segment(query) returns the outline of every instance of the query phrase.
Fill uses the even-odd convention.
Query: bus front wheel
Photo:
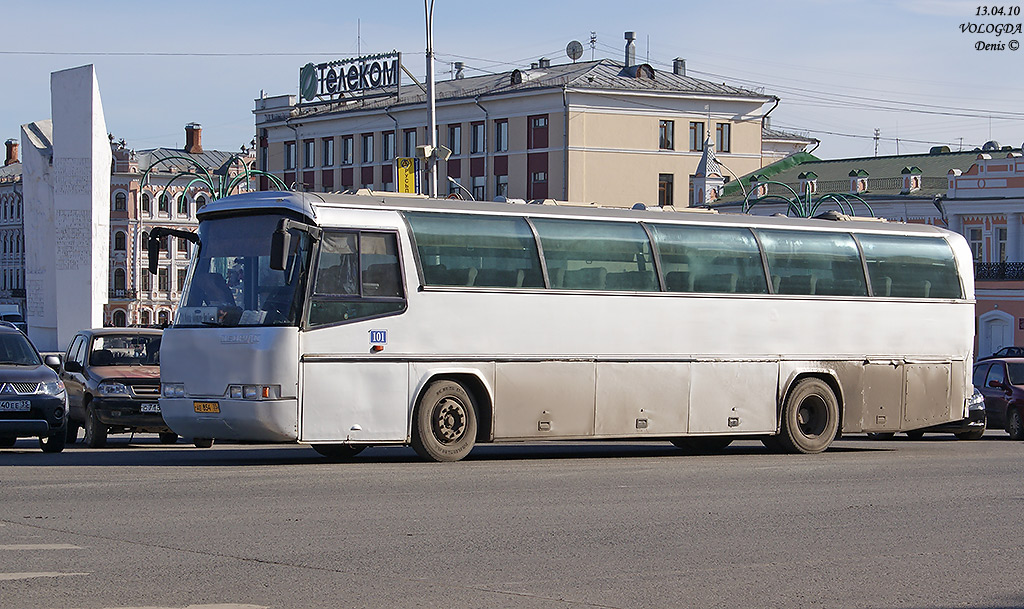
[[[839,421],[839,407],[837,398],[828,384],[818,378],[805,378],[795,385],[786,399],[782,414],[782,432],[779,437],[784,448],[793,453],[809,454],[822,452],[829,446],[838,433]]]
[[[456,461],[465,457],[473,448],[477,431],[477,417],[475,405],[469,392],[458,382],[450,380],[439,380],[430,383],[424,391],[417,405],[412,432],[411,444],[415,451],[424,459],[441,462]]]

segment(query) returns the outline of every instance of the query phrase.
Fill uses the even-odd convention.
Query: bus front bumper
[[[173,398],[161,397],[159,401],[164,420],[171,430],[183,437],[264,442],[293,442],[297,440],[297,401],[293,399],[267,400],[244,400],[217,398]]]

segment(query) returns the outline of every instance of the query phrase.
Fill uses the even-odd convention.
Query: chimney
[[[625,35],[626,44],[625,49],[625,68],[632,67],[635,63],[635,32],[627,31]]]
[[[686,60],[682,58],[675,58],[673,61],[673,74],[681,76],[686,76]]]
[[[550,59],[543,57],[542,56],[539,60],[539,67],[542,69],[550,68]]]
[[[455,69],[454,79],[458,80],[464,78],[464,62],[458,61],[454,63],[454,71]]]
[[[8,139],[6,142],[6,158],[4,166],[7,166],[19,162],[18,154],[19,146],[19,142],[15,139]]]
[[[201,142],[201,124],[192,122],[185,126],[186,134],[186,139],[185,152],[191,154],[201,154],[203,150]]]

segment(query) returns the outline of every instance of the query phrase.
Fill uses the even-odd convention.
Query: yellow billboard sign
[[[404,193],[416,193],[419,191],[418,176],[418,160],[412,157],[397,157],[395,163],[395,169],[397,188],[397,192]]]

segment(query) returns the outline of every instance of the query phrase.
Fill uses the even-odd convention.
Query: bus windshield
[[[195,264],[188,279],[174,325],[178,327],[217,326],[298,326],[310,260],[311,238],[306,232],[292,230],[291,246],[285,270],[272,270],[269,265],[272,235],[282,217],[277,215],[248,215],[206,220],[201,223],[199,229],[200,245]]]

